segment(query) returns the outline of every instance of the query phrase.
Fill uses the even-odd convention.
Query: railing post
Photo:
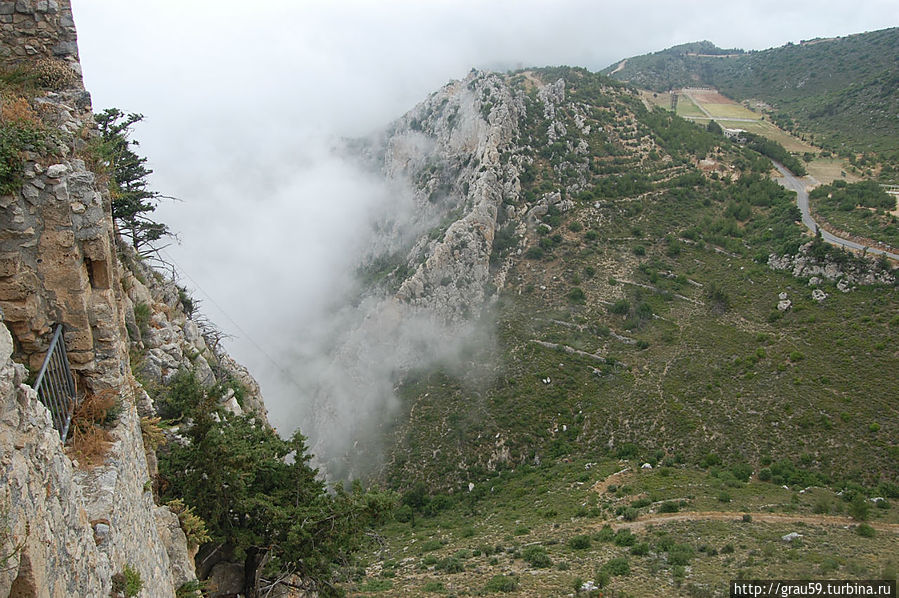
[[[34,387],[41,401],[50,411],[54,427],[59,431],[61,438],[65,443],[76,401],[76,391],[74,381],[66,354],[62,323],[58,324],[56,328],[44,361],[35,383]]]

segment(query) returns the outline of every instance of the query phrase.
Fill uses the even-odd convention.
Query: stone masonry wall
[[[64,61],[80,75],[80,66],[78,59],[76,31],[69,0],[0,0],[0,61],[8,65],[42,60],[53,59]]]

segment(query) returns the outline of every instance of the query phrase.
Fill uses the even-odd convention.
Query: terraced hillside
[[[762,100],[770,105],[779,124],[789,129],[795,128],[815,134],[817,144],[833,151],[875,152],[893,163],[899,158],[895,141],[899,126],[894,116],[899,110],[899,27],[833,39],[814,40],[756,52],[730,53],[725,57],[711,56],[712,51],[698,52],[691,44],[628,59],[623,68],[611,75],[617,79],[657,91],[689,86],[708,85],[737,100],[753,99]],[[617,63],[602,71],[608,74],[617,69]],[[714,50],[716,54],[730,51]]]
[[[493,289],[495,299],[482,325],[496,327],[498,348],[471,357],[471,363],[489,363],[491,370],[472,381],[457,371],[421,371],[401,387],[409,420],[395,431],[395,448],[387,476],[399,485],[417,479],[448,489],[502,468],[563,458],[618,454],[696,463],[709,457],[756,466],[763,458],[786,459],[829,480],[897,481],[897,449],[891,439],[897,421],[895,377],[887,374],[897,366],[894,286],[859,286],[845,294],[825,280],[816,283],[768,268],[769,255],[796,254],[803,239],[793,196],[767,177],[770,161],[663,110],[648,111],[632,92],[600,76],[573,69],[549,69],[508,76],[504,84],[525,99],[518,142],[501,159],[520,166],[521,194],[503,198],[490,258],[492,269],[506,268],[504,287]],[[828,253],[847,270],[855,258],[821,247],[822,260]],[[828,297],[820,302],[811,297],[816,286]],[[778,310],[782,292],[791,307]]]

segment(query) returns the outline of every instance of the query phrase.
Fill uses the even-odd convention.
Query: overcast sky
[[[181,236],[181,243],[168,250],[204,304],[204,311],[225,330],[238,336],[232,352],[258,374],[276,421],[284,420],[282,391],[268,384],[266,369],[272,365],[256,345],[263,345],[276,360],[305,320],[320,318],[336,283],[334,273],[347,270],[365,225],[367,209],[391,191],[327,152],[335,136],[360,136],[390,123],[448,80],[463,77],[472,67],[501,69],[560,64],[578,65],[597,70],[623,58],[705,38],[722,47],[761,49],[810,38],[851,34],[899,25],[899,4],[896,0],[826,1],[678,1],[532,0],[477,2],[469,0],[325,1],[72,0],[86,88],[92,93],[95,111],[112,106],[146,115],[136,134],[154,172],[155,189],[184,201],[160,206],[159,217]]]

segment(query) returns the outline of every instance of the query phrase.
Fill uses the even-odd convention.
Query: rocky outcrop
[[[794,277],[808,278],[819,283],[822,278],[836,283],[839,290],[849,292],[853,286],[879,284],[892,285],[896,283],[896,277],[888,262],[855,256],[847,253],[836,257],[829,251],[824,258],[816,257],[812,251],[815,242],[809,242],[799,248],[797,255],[770,255],[767,263],[772,269],[790,271]]]
[[[473,71],[465,80],[451,82],[403,117],[373,150],[380,158],[380,165],[387,178],[401,181],[414,189],[416,222],[423,229],[407,254],[406,265],[411,274],[402,281],[395,295],[401,302],[436,314],[445,321],[459,320],[480,306],[496,287],[502,287],[504,268],[491,270],[490,260],[494,239],[505,201],[517,199],[519,193],[518,166],[509,157],[518,137],[519,121],[525,110],[521,93],[513,90],[500,75]]]
[[[204,386],[209,387],[221,382],[227,385],[221,401],[232,414],[253,411],[265,421],[267,417],[259,385],[246,368],[235,361],[221,347],[218,332],[193,309],[192,301],[185,290],[147,265],[129,247],[120,247],[122,258],[122,283],[126,291],[123,300],[131,346],[132,368],[141,381],[153,386],[164,387],[179,371],[192,370]],[[147,402],[144,415],[155,414],[155,406]]]

